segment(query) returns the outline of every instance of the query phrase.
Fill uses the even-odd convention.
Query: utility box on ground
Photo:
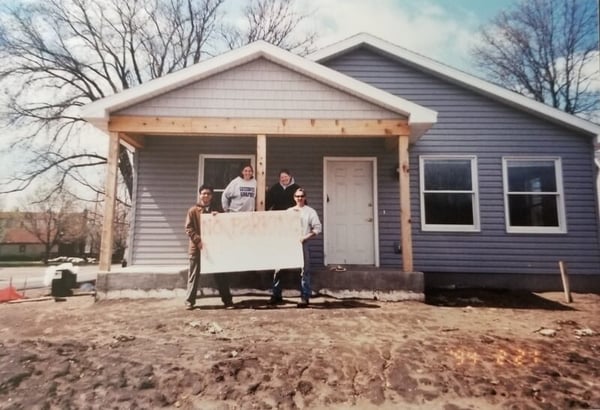
[[[77,284],[77,275],[71,271],[67,269],[62,270],[57,270],[56,275],[60,274],[60,278],[56,278],[52,280],[51,285],[51,295],[56,297],[72,296],[72,289],[76,288]]]

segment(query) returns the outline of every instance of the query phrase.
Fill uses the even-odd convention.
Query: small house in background
[[[44,257],[46,247],[36,235],[26,229],[23,220],[23,213],[19,212],[0,212],[0,260],[40,260]],[[55,245],[52,250],[56,252],[58,248]]]
[[[87,212],[74,212],[58,214],[54,213],[30,212],[16,212],[0,212],[0,260],[41,260],[58,256],[84,256],[85,248],[88,237],[88,227]]]
[[[369,286],[374,289],[433,286],[516,288],[539,290],[560,289],[559,260],[569,265],[572,289],[582,291],[600,288],[600,248],[594,141],[600,134],[600,127],[484,81],[377,38],[362,33],[304,58],[259,41],[85,106],[81,116],[110,135],[106,207],[100,269],[109,272],[118,148],[121,143],[133,150],[136,167],[128,260],[139,276],[160,268],[186,269],[186,238],[182,228],[185,211],[196,199],[197,186],[209,182],[220,193],[242,163],[254,164],[259,187],[257,209],[264,209],[265,188],[276,181],[279,168],[290,168],[324,223],[324,233],[313,245],[317,288]]]

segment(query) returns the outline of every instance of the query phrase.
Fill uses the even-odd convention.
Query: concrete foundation
[[[373,269],[349,269],[344,271],[322,270],[314,272],[312,276],[312,291],[317,295],[324,295],[340,298],[355,298],[394,301],[413,300],[424,301],[424,275],[419,272],[403,272],[396,270],[371,268]],[[132,298],[152,297],[157,298],[184,298],[187,279],[187,267],[134,267],[113,270],[112,272],[98,272],[96,284],[97,299]],[[269,296],[272,283],[273,271],[253,271],[238,273],[227,273],[233,295],[254,294]],[[299,296],[300,270],[286,270],[279,272],[285,298]],[[201,275],[199,294],[204,295],[216,295],[214,274]]]
[[[424,274],[426,288],[453,289],[479,288],[541,292],[563,291],[563,287],[560,273],[552,274],[511,274],[499,273],[495,274],[461,273],[432,273],[428,272]],[[571,292],[582,293],[600,293],[600,280],[598,275],[587,275],[569,274],[569,282]]]

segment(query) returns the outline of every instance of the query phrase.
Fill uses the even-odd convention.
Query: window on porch
[[[254,167],[255,157],[251,155],[212,155],[200,155],[199,170],[198,187],[204,184],[214,187],[214,193],[212,201],[212,206],[218,208],[221,206],[221,197],[224,190],[231,180],[240,175],[240,172],[243,167],[249,164]]]

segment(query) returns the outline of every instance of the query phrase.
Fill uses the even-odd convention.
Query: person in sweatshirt
[[[294,196],[294,192],[300,187],[296,182],[289,170],[284,168],[279,171],[279,182],[275,183],[266,193],[266,210],[286,210],[295,205]],[[288,273],[288,270],[282,270],[276,269],[273,273],[273,278],[272,282],[273,294],[269,302],[270,305],[280,305],[284,304],[280,283],[281,283],[281,276]]]
[[[301,272],[300,290],[301,296],[301,301],[297,305],[298,309],[308,307],[309,301],[311,294],[311,269],[309,241],[321,233],[322,226],[317,213],[314,209],[306,204],[306,191],[302,188],[298,188],[294,193],[295,206],[288,209],[291,212],[298,212],[300,216],[302,233],[300,239],[303,251],[303,268]],[[269,303],[274,305],[282,303],[281,283],[275,277],[273,282],[272,297]]]
[[[294,193],[300,186],[296,183],[294,178],[288,169],[281,169],[279,172],[279,182],[275,184],[267,191],[266,200],[266,210],[285,210],[296,205],[293,197]]]
[[[200,253],[202,249],[201,228],[201,215],[207,213],[217,215],[220,209],[214,209],[211,206],[213,191],[212,187],[202,185],[199,189],[198,202],[189,209],[186,216],[185,231],[189,238],[189,266],[187,286],[185,301],[186,309],[190,310],[194,309],[200,277]],[[228,277],[224,274],[216,274],[214,277],[221,299],[226,307],[231,307],[233,306]]]
[[[253,167],[250,165],[245,165],[241,172],[241,175],[233,179],[226,187],[222,195],[222,207],[225,212],[251,212],[255,210],[255,204],[257,187],[257,183],[254,174]]]

